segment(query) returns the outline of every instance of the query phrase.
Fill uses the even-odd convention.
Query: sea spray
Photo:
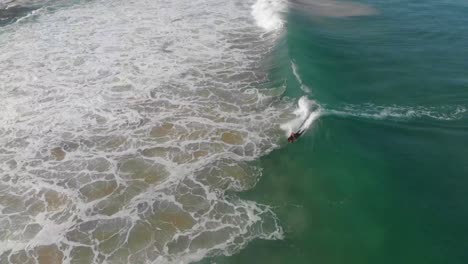
[[[287,0],[258,0],[252,7],[252,14],[255,19],[258,26],[263,28],[268,31],[278,30],[283,26],[284,22],[283,15],[286,11],[287,5]]]
[[[301,131],[305,131],[309,129],[315,119],[316,120],[320,115],[322,110],[320,106],[314,101],[309,99],[305,96],[304,96],[299,99],[297,108],[295,109],[293,113],[296,117],[290,121],[281,125],[281,129],[286,132],[285,133],[287,137],[293,132]]]

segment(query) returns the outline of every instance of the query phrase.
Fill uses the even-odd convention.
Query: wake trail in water
[[[280,127],[288,137],[293,132],[305,131],[309,130],[314,121],[321,116],[337,116],[350,118],[379,120],[400,121],[420,120],[429,119],[443,121],[452,121],[459,120],[466,117],[467,109],[463,106],[426,107],[418,106],[414,107],[404,106],[379,106],[370,104],[362,105],[346,105],[342,107],[338,107],[332,108],[325,105],[321,105],[314,101],[309,99],[305,95],[299,99],[297,107],[293,112],[293,116],[290,121],[280,125]]]
[[[305,92],[306,94],[310,94],[311,93],[311,89],[306,85],[304,83],[301,77],[300,76],[298,67],[296,63],[292,61],[291,62],[291,68],[294,75],[300,86],[301,90]]]
[[[380,120],[390,120],[403,121],[419,119],[432,119],[444,121],[448,121],[459,120],[466,116],[467,109],[463,106],[448,106],[434,107],[412,106],[400,106],[398,105],[382,106],[372,104],[356,105],[350,104],[339,107],[331,107],[323,106],[327,110],[322,111],[324,115],[333,115],[337,116]]]
[[[444,121],[448,121],[459,120],[466,116],[467,108],[463,105],[431,107],[418,106],[384,105],[378,105],[370,103],[364,104],[347,104],[336,106],[331,106],[324,104],[320,104],[314,101],[310,100],[303,96],[298,102],[298,106],[293,113],[296,117],[287,123],[280,126],[288,135],[292,132],[309,129],[310,125],[321,115],[330,115],[363,119],[386,120],[405,121],[419,119],[432,119]],[[306,94],[310,94],[311,90],[304,82],[301,77],[298,65],[292,59],[290,62],[292,72],[302,91]],[[313,107],[316,110],[312,111]]]

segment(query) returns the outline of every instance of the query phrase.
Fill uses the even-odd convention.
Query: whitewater
[[[164,1],[135,0],[131,1],[86,1],[44,5],[25,17],[0,28],[0,159],[0,262],[20,263],[189,263],[209,256],[234,254],[254,239],[282,239],[283,229],[269,206],[238,198],[235,193],[253,187],[261,175],[261,169],[251,162],[277,148],[283,138],[279,125],[289,119],[294,108],[292,103],[279,98],[285,87],[261,88],[269,81],[261,63],[270,53],[281,31],[283,2],[265,1],[204,1],[198,0]]]

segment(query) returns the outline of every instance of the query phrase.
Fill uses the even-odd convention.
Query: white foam
[[[185,263],[209,255],[234,254],[254,238],[277,239],[282,238],[282,231],[270,207],[226,195],[227,190],[241,191],[252,187],[260,176],[259,169],[245,162],[255,159],[277,147],[276,130],[281,114],[290,110],[291,105],[277,100],[278,93],[252,86],[267,75],[258,65],[274,44],[274,37],[266,38],[251,16],[252,1],[238,2],[210,0],[153,1],[149,0],[88,2],[50,10],[45,8],[16,23],[0,28],[0,98],[0,169],[2,176],[0,187],[2,193],[0,221],[7,221],[10,225],[0,232],[0,256],[9,249],[11,255],[21,252],[32,258],[38,246],[53,243],[62,250],[68,260],[74,257],[73,249],[80,245],[90,249],[95,259],[111,263],[118,262],[124,248],[131,247],[133,251],[126,256],[131,263],[157,262],[164,263],[179,261]],[[104,250],[100,240],[110,227],[118,227],[113,233],[117,239],[112,249]],[[148,244],[140,244],[132,240],[135,233],[151,234]],[[201,237],[197,245],[178,243],[179,236],[191,241]],[[274,228],[262,228],[263,222],[275,222]],[[32,225],[39,225],[41,229],[26,231]],[[213,232],[220,232],[217,239],[208,237]]]
[[[266,30],[271,31],[280,29],[283,26],[284,22],[283,16],[286,11],[287,5],[287,0],[258,0],[252,7],[252,14],[254,17],[258,26],[263,28]]]

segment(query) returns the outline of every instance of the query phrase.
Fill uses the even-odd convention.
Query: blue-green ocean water
[[[218,263],[426,263],[468,263],[468,117],[466,111],[468,98],[468,3],[461,0],[437,1],[368,0],[367,3],[378,11],[375,15],[342,18],[318,17],[296,7],[288,11],[285,37],[278,44],[272,74],[272,79],[287,80],[287,97],[298,98],[304,94],[291,68],[291,62],[295,63],[297,72],[304,85],[311,89],[311,98],[324,107],[324,113],[297,143],[284,146],[262,159],[263,177],[256,187],[242,197],[272,205],[285,229],[285,239],[281,241],[255,241],[237,255],[209,260]]]

